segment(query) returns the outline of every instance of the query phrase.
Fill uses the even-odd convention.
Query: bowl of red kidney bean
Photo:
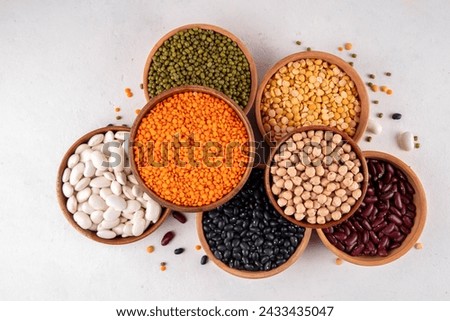
[[[369,176],[369,182],[367,192],[360,206],[353,216],[336,226],[316,230],[325,246],[342,259],[355,264],[369,266],[383,265],[399,258],[409,251],[417,241],[425,225],[427,208],[426,195],[420,180],[408,165],[392,155],[376,151],[362,152],[367,161]]]

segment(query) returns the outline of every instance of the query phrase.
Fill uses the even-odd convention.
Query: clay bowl
[[[74,221],[73,216],[66,207],[67,199],[62,191],[62,176],[67,164],[68,159],[75,151],[78,146],[84,143],[87,143],[91,137],[97,134],[103,134],[109,131],[130,131],[130,128],[123,126],[109,126],[94,130],[84,135],[75,142],[66,152],[61,162],[57,173],[56,186],[56,192],[59,205],[65,217],[72,226],[81,234],[95,241],[106,244],[113,245],[121,245],[135,242],[146,237],[156,230],[164,221],[171,212],[168,208],[164,208],[160,218],[156,223],[149,226],[142,235],[136,237],[132,236],[123,238],[121,237],[117,237],[113,239],[104,239],[97,236],[95,232],[83,229]]]
[[[182,86],[170,89],[151,99],[144,107],[135,120],[131,129],[129,151],[129,155],[134,155],[133,148],[138,129],[142,121],[157,104],[174,95],[186,92],[194,92],[205,93],[222,100],[228,104],[236,113],[244,125],[249,138],[248,148],[250,157],[245,171],[239,183],[227,194],[217,201],[203,206],[184,206],[178,205],[161,197],[146,185],[139,172],[134,157],[130,157],[131,168],[134,175],[145,192],[162,205],[175,211],[184,212],[201,212],[213,209],[225,203],[238,193],[247,180],[252,168],[254,159],[251,155],[255,155],[255,147],[253,131],[249,122],[243,110],[234,103],[229,97],[218,91],[207,87],[197,86]]]
[[[367,190],[368,180],[368,171],[365,159],[357,144],[346,134],[334,128],[323,126],[305,126],[297,129],[283,137],[272,150],[268,160],[264,175],[265,175],[265,186],[266,192],[272,204],[278,212],[288,220],[295,224],[308,228],[317,229],[330,227],[339,224],[353,215],[360,205]],[[273,193],[271,188],[272,184],[272,176],[270,172],[270,167],[273,161],[275,155],[282,144],[295,134],[309,131],[314,130],[332,131],[333,133],[341,135],[344,141],[351,145],[352,149],[356,154],[357,158],[361,161],[362,166],[360,171],[363,175],[364,179],[361,183],[361,187],[362,195],[351,208],[350,212],[342,216],[341,219],[334,221],[332,220],[324,224],[311,224],[304,220],[298,221],[292,216],[286,215],[282,209],[277,203],[277,198]]]
[[[244,113],[247,114],[254,104],[258,84],[257,81],[257,71],[255,62],[250,52],[241,40],[229,31],[213,25],[205,24],[191,24],[187,25],[181,26],[169,32],[158,41],[149,53],[144,69],[143,78],[143,83],[144,93],[148,102],[152,98],[148,90],[148,86],[149,82],[148,77],[152,61],[155,54],[165,41],[174,35],[181,31],[195,28],[214,31],[227,37],[237,44],[245,56],[249,65],[251,80],[251,88],[247,105],[243,109]]]
[[[321,59],[335,65],[345,72],[355,84],[361,108],[360,119],[355,134],[352,138],[355,142],[359,141],[363,135],[366,129],[369,115],[369,98],[363,81],[357,72],[349,63],[334,55],[325,52],[315,51],[307,51],[303,52],[295,53],[284,58],[279,61],[271,68],[267,72],[262,80],[257,92],[255,102],[255,111],[256,119],[259,130],[267,143],[271,146],[276,145],[276,140],[271,139],[270,135],[264,128],[262,118],[261,104],[264,92],[267,84],[274,75],[278,72],[280,68],[286,65],[290,62],[294,62],[303,59]]]
[[[317,232],[324,245],[337,256],[342,259],[351,263],[364,266],[377,266],[386,264],[396,260],[407,253],[415,244],[419,238],[425,225],[427,210],[427,204],[425,191],[418,177],[410,167],[398,158],[386,153],[375,151],[366,151],[362,153],[366,159],[374,159],[388,161],[395,167],[401,169],[414,189],[415,193],[413,200],[416,207],[416,215],[413,226],[410,233],[403,242],[400,247],[390,251],[387,256],[383,257],[377,256],[352,256],[336,248],[326,237],[322,230],[318,229]]]
[[[312,230],[308,228],[305,229],[304,236],[301,242],[295,251],[287,261],[281,265],[274,269],[267,271],[249,271],[232,268],[215,257],[211,250],[207,241],[204,233],[202,219],[203,221],[203,213],[199,212],[201,213],[197,213],[196,222],[197,231],[200,242],[205,252],[209,259],[221,269],[228,273],[239,277],[251,279],[256,279],[265,278],[273,276],[282,272],[288,268],[296,262],[300,257],[306,248],[308,244],[309,240],[311,236]],[[264,169],[265,165],[257,165],[258,168]]]

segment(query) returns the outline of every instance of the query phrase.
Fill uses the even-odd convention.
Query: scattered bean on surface
[[[168,245],[172,240],[175,236],[175,233],[172,231],[170,231],[166,233],[161,240],[161,245],[164,246]]]

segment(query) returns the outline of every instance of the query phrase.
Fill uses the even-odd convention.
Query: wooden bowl
[[[241,40],[229,31],[213,25],[205,24],[189,24],[174,29],[162,37],[155,45],[149,53],[145,66],[143,76],[143,82],[144,92],[147,102],[152,98],[148,90],[148,84],[149,82],[148,77],[152,60],[155,54],[165,41],[180,31],[190,29],[196,28],[200,29],[211,30],[227,37],[237,44],[245,56],[249,64],[251,80],[251,85],[249,97],[247,105],[243,110],[246,115],[252,107],[255,99],[258,84],[257,81],[257,71],[255,62],[250,52]]]
[[[323,126],[303,126],[305,127],[298,128],[291,133],[284,136],[271,151],[269,158],[266,164],[264,184],[266,192],[272,204],[279,213],[292,223],[307,228],[318,229],[330,227],[340,223],[352,216],[360,206],[367,190],[368,184],[368,170],[366,161],[363,154],[356,143],[346,134],[334,128]],[[361,161],[361,172],[365,179],[361,182],[362,186],[361,188],[362,194],[361,196],[351,208],[350,212],[344,215],[338,221],[330,221],[324,224],[309,224],[306,220],[298,221],[292,216],[287,216],[278,204],[274,195],[271,189],[272,183],[270,171],[270,167],[273,161],[274,156],[282,144],[295,134],[309,131],[310,130],[318,131],[316,130],[331,131],[342,136],[345,141],[351,145],[352,149],[356,154],[358,159]]]
[[[375,159],[387,161],[402,170],[415,190],[414,203],[416,206],[416,215],[413,226],[410,233],[403,242],[400,247],[390,251],[386,257],[374,256],[352,256],[338,249],[329,242],[322,230],[318,229],[317,232],[324,245],[337,256],[342,259],[351,263],[364,266],[377,266],[389,263],[399,258],[405,254],[415,245],[421,234],[425,225],[427,210],[427,204],[425,191],[418,177],[410,167],[399,159],[389,154],[377,151],[364,151],[363,154],[366,159]]]
[[[134,155],[133,146],[136,135],[141,122],[147,115],[152,108],[162,101],[176,94],[187,92],[196,92],[205,93],[222,100],[228,104],[236,113],[244,125],[248,135],[249,141],[249,161],[246,169],[239,183],[227,194],[219,200],[207,205],[194,207],[192,206],[183,206],[175,204],[162,198],[147,186],[141,177],[136,164],[134,157],[130,157],[131,168],[134,175],[144,191],[159,203],[166,207],[179,212],[201,212],[213,209],[225,203],[238,193],[248,179],[253,165],[255,152],[255,145],[253,131],[248,119],[242,109],[232,100],[224,94],[209,87],[197,86],[187,86],[175,87],[165,91],[150,100],[143,108],[135,120],[131,129],[129,151],[129,155]]]
[[[290,62],[294,62],[303,59],[321,59],[337,66],[346,73],[355,84],[358,94],[361,107],[360,120],[356,130],[355,134],[352,138],[355,142],[359,142],[365,131],[367,126],[369,115],[369,109],[370,105],[367,91],[363,81],[355,69],[347,63],[347,62],[336,56],[325,52],[315,51],[307,51],[303,52],[295,53],[282,59],[267,71],[257,91],[255,102],[255,111],[256,119],[259,130],[267,143],[271,146],[274,146],[276,142],[272,141],[263,126],[261,111],[261,103],[266,86],[269,81],[278,70]]]
[[[244,278],[253,279],[257,279],[270,277],[282,272],[295,263],[300,257],[306,248],[308,244],[309,240],[311,236],[312,230],[307,227],[304,232],[304,236],[301,242],[297,248],[287,261],[281,265],[274,269],[267,271],[249,271],[232,268],[215,257],[211,250],[204,234],[202,221],[203,217],[203,213],[197,213],[196,222],[197,231],[200,242],[209,259],[213,262],[220,268],[225,271],[233,275]],[[264,165],[257,165],[257,168],[263,169]]]
[[[66,152],[60,164],[57,175],[56,184],[56,192],[59,205],[65,217],[74,228],[83,235],[95,241],[102,243],[113,245],[121,245],[135,242],[149,235],[157,229],[170,214],[171,210],[163,208],[163,211],[158,221],[147,228],[142,235],[136,237],[132,236],[123,238],[121,237],[117,237],[113,239],[104,239],[97,236],[95,232],[83,229],[74,221],[73,216],[66,208],[67,199],[62,192],[62,181],[61,179],[64,171],[67,166],[68,159],[75,151],[78,146],[84,143],[87,143],[91,137],[97,134],[103,134],[109,131],[130,131],[130,128],[123,126],[109,126],[94,130],[84,135],[75,142]]]

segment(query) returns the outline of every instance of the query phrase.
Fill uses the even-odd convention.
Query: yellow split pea
[[[310,125],[324,125],[336,128],[347,133],[350,137],[354,136],[360,117],[361,108],[356,87],[348,75],[335,65],[319,59],[303,59],[294,62],[290,62],[285,66],[281,67],[268,82],[264,91],[261,104],[261,113],[264,130],[277,140],[297,128]]]

